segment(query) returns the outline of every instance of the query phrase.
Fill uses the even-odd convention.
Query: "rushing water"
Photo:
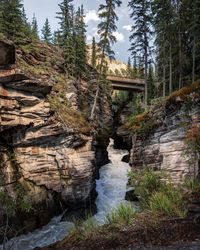
[[[112,139],[108,147],[110,163],[103,166],[100,170],[100,179],[96,181],[96,189],[98,193],[98,196],[96,200],[97,210],[97,214],[93,216],[100,224],[104,223],[105,216],[115,208],[121,203],[125,202],[126,187],[128,179],[127,174],[129,170],[129,164],[125,163],[121,161],[122,157],[128,153],[124,150],[117,150],[113,148],[113,141]],[[62,215],[52,219],[49,224],[28,234],[17,237],[10,240],[7,245],[7,249],[12,250],[31,250],[37,247],[43,247],[51,244],[64,238],[73,226],[73,223],[66,221],[61,221]],[[0,246],[0,250],[3,250],[2,246]]]

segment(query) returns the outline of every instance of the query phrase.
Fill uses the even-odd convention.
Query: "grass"
[[[106,224],[113,226],[115,226],[128,225],[132,223],[136,215],[136,211],[131,204],[125,204],[121,203],[117,208],[113,210],[113,212],[107,215],[106,218]]]
[[[156,213],[160,213],[167,216],[172,217],[176,216],[179,217],[183,218],[186,217],[187,213],[187,210],[184,204],[186,202],[183,202],[183,197],[181,193],[173,188],[168,193],[161,190],[160,192],[156,192],[150,197],[149,201],[149,205],[150,211],[156,214]]]
[[[135,173],[129,173],[130,181],[130,185],[135,188],[135,193],[138,197],[141,203],[142,208],[149,211],[153,213],[160,213],[165,216],[169,216],[171,217],[176,216],[181,217],[185,217],[187,212],[187,202],[185,198],[183,185],[175,186],[172,184],[170,179],[165,173],[161,172],[156,172],[149,168],[145,168],[144,170],[139,171]]]
[[[162,174],[160,172],[156,172],[149,168],[145,168],[145,169],[139,171],[133,172],[129,172],[129,185],[135,188],[135,192],[138,197],[139,197],[141,204],[144,208],[147,206],[149,198],[154,192],[159,191],[163,183],[161,179],[162,178]]]
[[[96,220],[92,217],[88,217],[86,221],[76,221],[73,228],[70,232],[69,238],[70,237],[77,239],[75,240],[80,240],[89,238],[94,234],[96,234],[99,229],[99,226]]]
[[[90,135],[91,129],[91,128],[87,119],[81,112],[77,110],[73,110],[69,105],[66,100],[62,99],[62,95],[61,97],[57,96],[49,96],[49,101],[51,108],[55,111],[61,116],[63,120],[68,126],[72,128],[76,131],[86,135]]]
[[[94,217],[89,216],[87,220],[85,221],[76,221],[74,227],[71,231],[69,235],[69,238],[74,240],[77,241],[84,240],[96,237],[99,235],[104,234],[105,231],[108,231],[117,230],[123,226],[127,226],[131,224],[134,220],[135,219],[137,214],[135,210],[131,204],[121,204],[109,214],[106,216],[105,221],[105,225],[102,226],[98,224],[98,223],[94,218]]]

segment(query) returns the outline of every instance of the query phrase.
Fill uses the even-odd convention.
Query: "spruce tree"
[[[115,55],[114,51],[111,49],[111,45],[112,45],[116,42],[116,38],[113,34],[117,29],[116,22],[118,19],[116,12],[116,7],[120,7],[122,2],[119,0],[105,0],[105,4],[101,4],[98,11],[99,13],[99,17],[101,21],[98,26],[98,33],[100,37],[100,40],[98,44],[98,47],[100,51],[100,61],[99,70],[101,75],[107,71],[107,60],[106,62],[107,56],[110,60],[114,59],[114,55]]]
[[[61,11],[57,12],[57,17],[60,21],[59,22],[60,28],[61,42],[61,46],[65,46],[65,42],[68,38],[72,36],[73,30],[73,22],[72,11],[73,7],[71,3],[74,1],[72,0],[63,0],[59,6],[60,10]]]
[[[127,77],[131,77],[132,75],[133,70],[132,69],[131,62],[131,58],[129,57],[128,59],[126,73]]]
[[[37,21],[34,13],[32,20],[31,27],[31,36],[32,38],[37,40],[38,38],[39,40],[38,30],[38,26]]]
[[[167,96],[166,95],[166,90],[167,80],[169,83],[169,91],[171,94],[172,90],[172,82],[173,78],[172,73],[173,62],[172,53],[172,47],[174,42],[175,36],[174,16],[175,16],[174,8],[171,0],[154,0],[152,4],[152,8],[154,16],[154,18],[153,23],[155,28],[156,34],[157,57],[159,61],[160,62],[158,62],[160,70],[159,76],[161,83],[162,81],[163,89],[163,97]]]
[[[155,76],[154,71],[154,67],[153,69],[152,64],[149,65],[148,76],[148,100],[149,102],[153,99],[155,98],[155,88],[154,81],[155,77],[154,74]]]
[[[45,23],[42,30],[42,40],[46,42],[47,44],[51,44],[52,42],[52,36],[51,29],[48,18],[46,18]]]
[[[148,90],[148,83],[147,79],[148,75],[148,65],[150,52],[150,40],[152,33],[151,26],[152,26],[151,5],[151,0],[131,0],[128,4],[131,10],[131,14],[130,16],[133,20],[135,24],[132,27],[132,33],[130,37],[131,45],[130,51],[131,51],[133,57],[136,53],[140,55],[144,55],[145,80],[145,109],[147,108]]]
[[[19,40],[24,37],[23,30],[23,24],[22,11],[23,5],[21,2],[21,0],[8,0],[10,1],[5,0],[1,0],[0,3],[0,20],[1,24],[0,25],[1,33],[7,38],[15,41],[18,40]]]
[[[28,17],[27,19],[26,13],[24,7],[22,9],[22,15],[23,27],[23,31],[24,35],[26,38],[30,38],[31,36],[31,26],[29,22],[28,21]]]
[[[59,33],[59,45],[63,48],[64,52],[65,65],[67,68],[68,72],[70,75],[74,75],[75,71],[74,67],[75,67],[75,37],[74,16],[74,8],[72,4],[73,0],[63,0],[59,6],[60,10],[61,11],[57,12],[57,17],[60,21],[59,22],[60,26]]]
[[[62,41],[61,35],[61,31],[59,30],[55,31],[54,30],[53,37],[52,41],[54,45],[62,46],[61,45],[61,39]]]
[[[86,64],[87,60],[86,55],[86,26],[84,22],[84,13],[83,4],[80,8],[79,6],[77,13],[76,11],[75,22],[74,30],[75,34],[75,73],[76,77],[80,77],[83,76],[86,71]]]
[[[97,59],[96,52],[97,47],[96,49],[96,44],[95,37],[93,37],[92,44],[92,49],[91,60],[91,64],[93,68],[97,68],[96,67],[97,60],[96,62]]]
[[[98,68],[101,75],[105,78],[108,68],[107,61],[108,57],[110,60],[114,59],[114,55],[115,55],[114,51],[111,49],[111,45],[112,45],[116,42],[116,38],[113,34],[117,29],[116,22],[118,19],[116,12],[116,7],[120,7],[122,2],[119,0],[105,0],[105,4],[100,4],[98,11],[101,21],[98,26],[98,33],[100,37],[100,40],[98,44],[98,52],[100,65],[99,63]],[[99,84],[97,87],[94,103],[92,109],[90,118],[93,119],[97,103],[97,100],[99,96]]]

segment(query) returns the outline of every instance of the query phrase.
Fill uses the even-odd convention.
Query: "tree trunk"
[[[196,52],[196,39],[194,35],[193,46],[193,51],[192,56],[193,60],[192,69],[192,84],[195,80],[195,68],[196,64],[195,66]]]
[[[97,83],[97,88],[94,102],[91,113],[90,119],[93,120],[94,118],[96,108],[97,104],[97,100],[99,95],[100,88],[99,90],[99,83]]]
[[[180,0],[178,0],[177,3],[178,20],[178,40],[179,56],[179,90],[182,86],[182,48],[181,33],[181,26],[180,19],[181,21],[180,12]]]
[[[163,97],[167,96],[166,95],[166,67],[167,66],[163,65]]]
[[[145,49],[145,95],[144,102],[145,110],[147,110],[148,95],[148,84],[147,80],[148,76],[147,77],[148,67],[148,56],[147,52],[148,54],[147,48],[147,44],[146,42]]]
[[[163,67],[163,97],[167,96],[166,95],[166,62],[165,64],[166,60],[165,57],[166,59],[165,43],[164,45],[164,54],[163,58],[164,56]]]
[[[170,56],[170,60],[169,65],[170,69],[169,76],[169,94],[173,93],[172,92],[172,45],[170,41],[170,52],[169,50]]]

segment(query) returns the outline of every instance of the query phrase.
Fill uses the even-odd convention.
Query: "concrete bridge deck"
[[[113,76],[109,76],[108,75],[107,80],[111,81],[111,86],[116,90],[125,90],[135,92],[144,92],[145,88],[145,84],[143,79],[131,78],[125,77]]]

